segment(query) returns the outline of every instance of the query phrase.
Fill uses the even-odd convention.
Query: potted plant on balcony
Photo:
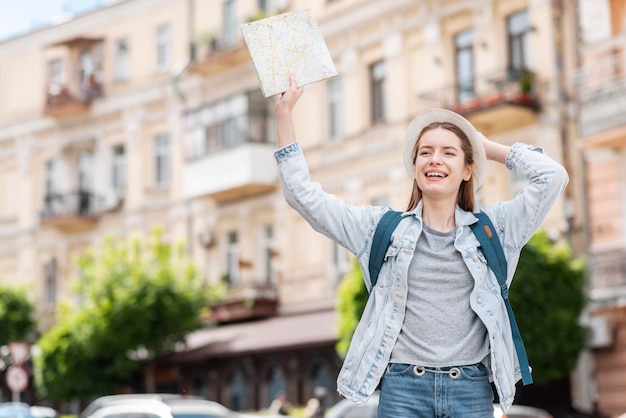
[[[197,40],[195,44],[195,55],[196,59],[201,61],[207,57],[218,49],[218,40],[216,35],[211,32],[203,32],[199,34],[199,35]]]
[[[535,105],[537,100],[535,93],[535,80],[536,78],[534,72],[527,69],[523,69],[519,81],[519,91],[516,97],[516,101],[522,103]]]

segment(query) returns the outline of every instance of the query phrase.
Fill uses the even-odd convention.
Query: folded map
[[[323,37],[315,20],[308,9],[302,9],[296,11],[261,19],[241,25],[241,30],[253,62],[264,97],[269,97],[286,91],[289,86],[289,74],[294,72],[298,86],[309,84],[338,75]]]

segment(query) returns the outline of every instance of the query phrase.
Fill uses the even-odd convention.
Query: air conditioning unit
[[[602,348],[610,346],[613,342],[614,337],[613,328],[609,320],[605,317],[591,317],[589,319],[588,330],[589,328],[588,346],[591,348]]]

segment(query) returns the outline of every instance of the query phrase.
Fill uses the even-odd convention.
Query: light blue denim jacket
[[[364,404],[375,390],[386,368],[394,345],[402,327],[407,295],[407,272],[417,241],[422,231],[422,201],[413,211],[404,213],[402,220],[394,232],[378,281],[370,296],[354,335],[337,381],[337,391],[357,404]],[[288,203],[305,218],[312,227],[355,254],[361,267],[367,289],[371,288],[368,266],[371,243],[376,226],[384,213],[391,208],[351,205],[322,190],[320,184],[311,181],[309,171],[299,144],[293,143],[276,151],[280,179],[284,195]],[[503,246],[508,264],[508,284],[512,280],[522,248],[536,231],[568,182],[568,174],[562,166],[544,154],[542,150],[517,142],[511,149],[506,159],[506,167],[528,181],[528,185],[512,200],[484,206],[480,208],[491,218]],[[503,408],[507,409],[512,404],[515,393],[515,384],[521,377],[507,313],[498,282],[478,248],[479,244],[469,226],[478,220],[473,214],[457,207],[455,214],[456,228],[455,247],[461,254],[475,282],[469,304],[486,326],[490,341],[490,357],[487,362]]]

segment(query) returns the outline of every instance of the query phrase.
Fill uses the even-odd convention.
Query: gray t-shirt
[[[470,294],[475,283],[460,254],[454,246],[455,230],[444,232],[437,231],[424,224],[423,232],[418,240],[414,256],[409,266],[408,279],[408,292],[405,319],[396,344],[393,349],[390,362],[405,363],[430,367],[441,367],[476,364],[484,360],[489,351],[489,342],[486,328],[470,306]]]

